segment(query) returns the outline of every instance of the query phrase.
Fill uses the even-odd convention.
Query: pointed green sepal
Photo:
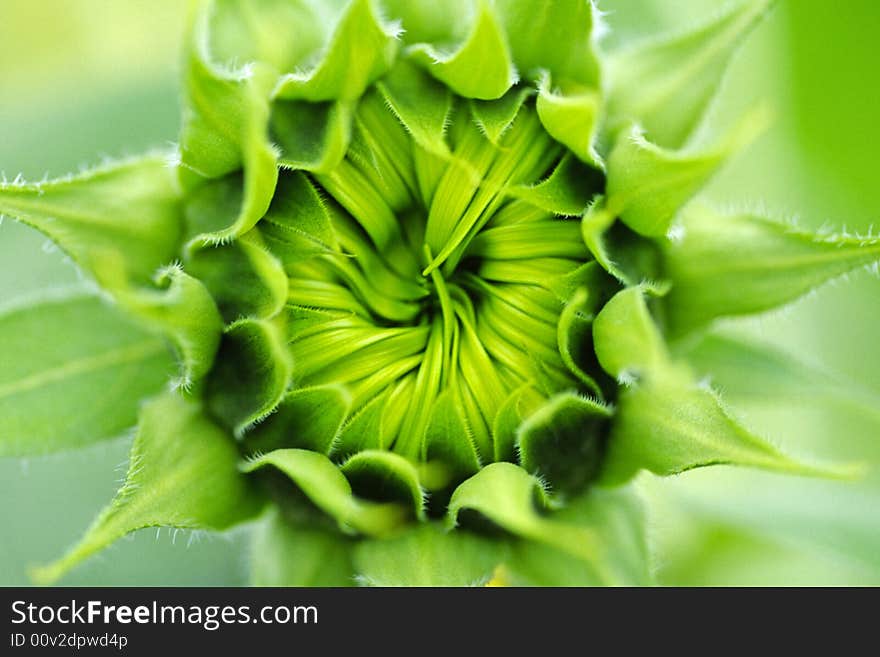
[[[483,519],[517,536],[552,545],[568,553],[593,562],[599,553],[599,546],[596,535],[591,529],[559,522],[552,516],[541,513],[551,507],[551,502],[539,480],[520,467],[510,463],[498,462],[486,466],[478,473],[461,484],[454,492],[448,506],[447,523],[450,527],[467,524]]]
[[[641,501],[631,488],[620,488],[605,490],[594,487],[584,494],[573,499],[554,515],[558,521],[592,530],[599,539],[600,548],[595,561],[589,561],[555,547],[529,540],[513,542],[503,563],[496,573],[495,582],[505,586],[648,586],[654,584],[650,569],[651,562],[646,529],[646,518]]]
[[[500,99],[490,101],[470,100],[469,105],[471,113],[475,122],[481,131],[493,145],[499,145],[501,138],[512,125],[525,101],[534,93],[533,89],[525,86],[517,85],[508,90]]]
[[[268,140],[269,94],[276,77],[269,66],[255,64],[235,73],[217,70],[208,57],[205,20],[197,25],[185,51],[184,120],[180,139],[181,159],[180,177],[188,197],[186,216],[190,249],[227,242],[246,232],[256,224],[269,206],[277,179],[276,152]]]
[[[377,86],[388,106],[419,146],[431,153],[443,156],[449,156],[449,149],[444,138],[452,105],[452,96],[447,87],[434,79],[418,67],[402,59],[388,75],[378,82]]]
[[[533,185],[519,185],[509,188],[508,193],[515,198],[521,199],[535,206],[557,215],[574,217],[583,215],[601,184],[601,178],[599,172],[583,163],[570,154],[566,154],[547,178]]]
[[[481,464],[471,431],[465,418],[465,412],[460,403],[455,398],[451,390],[444,390],[434,402],[425,435],[425,455],[428,462],[438,460],[448,467],[453,478],[460,480],[477,472]]]
[[[145,328],[166,337],[177,352],[181,373],[176,385],[186,389],[203,378],[212,366],[218,348],[223,327],[222,319],[212,297],[201,281],[185,273],[179,265],[168,266],[159,271],[154,279],[155,287],[130,287],[122,273],[120,262],[113,268],[107,267],[108,279],[117,291],[116,300],[121,308]]]
[[[596,149],[597,131],[602,108],[600,91],[596,88],[568,82],[559,82],[547,76],[540,83],[536,106],[538,115],[547,133],[565,146],[582,161],[599,169],[605,169],[604,161]]]
[[[312,255],[336,253],[340,252],[340,246],[327,209],[316,188],[302,172],[282,172],[271,206],[259,224],[259,231],[269,249],[286,266],[293,265]]]
[[[859,267],[880,262],[880,238],[866,238],[855,236],[814,234],[753,215],[724,216],[702,205],[686,212],[682,219],[683,237],[666,245],[664,274],[673,286],[665,302],[671,333],[678,335],[702,327],[716,318],[754,314],[784,305],[829,281]]]
[[[548,71],[555,77],[599,87],[600,67],[595,45],[597,13],[594,3],[582,0],[501,0],[495,3],[504,25],[515,64],[525,77],[532,80],[538,79],[543,71]]]
[[[747,430],[729,414],[713,391],[696,383],[689,371],[679,366],[659,372],[621,393],[599,481],[603,485],[617,485],[631,478],[642,468],[662,476],[674,475],[695,468],[713,465],[740,465],[792,474],[838,478],[851,478],[861,475],[861,466],[836,466],[813,465],[791,458],[770,443]]]
[[[564,306],[557,325],[557,345],[561,359],[566,367],[580,382],[587,389],[599,400],[603,400],[604,394],[597,380],[598,368],[593,343],[592,324],[594,319],[587,288],[582,288],[574,293],[568,303]],[[593,296],[598,296],[595,287]]]
[[[160,267],[170,264],[177,256],[182,236],[182,218],[179,188],[174,167],[169,164],[167,156],[155,155],[139,159],[111,164],[74,177],[41,183],[0,182],[0,213],[13,217],[35,228],[53,240],[81,267],[101,285],[113,292],[113,286],[105,269],[108,260],[122,264],[126,277],[141,283],[148,281]]]
[[[696,28],[681,33],[655,39],[611,55],[608,68],[609,92],[607,129],[614,135],[634,121],[644,128],[647,138],[662,147],[676,149],[681,147],[699,124],[711,100],[716,93],[731,58],[745,38],[774,4],[774,0],[742,0],[723,13]]]
[[[492,425],[492,439],[494,450],[494,460],[514,462],[518,459],[516,453],[518,432],[524,420],[532,414],[545,403],[546,399],[531,383],[527,383],[512,391],[500,406]]]
[[[318,103],[303,101],[286,101],[278,100],[273,103],[270,125],[270,133],[279,150],[279,164],[287,169],[308,171],[318,173],[328,173],[338,166],[345,156],[351,140],[352,107],[350,103],[333,101]]]
[[[34,580],[43,583],[54,582],[80,562],[130,532],[146,527],[167,526],[180,528],[222,530],[251,518],[261,510],[264,503],[237,469],[239,457],[234,441],[204,415],[198,405],[170,392],[143,406],[138,433],[133,443],[127,480],[114,500],[97,518],[82,540],[58,561],[33,571]]]

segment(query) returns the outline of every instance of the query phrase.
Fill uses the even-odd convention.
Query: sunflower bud
[[[769,9],[770,2],[746,0],[692,31],[612,54],[598,48],[600,15],[587,0],[342,1],[214,0],[195,17],[185,47],[183,129],[171,168],[151,157],[57,183],[0,187],[0,210],[45,231],[89,273],[132,323],[131,334],[164,337],[178,357],[177,386],[142,407],[127,483],[76,548],[37,575],[49,580],[130,530],[159,525],[221,529],[265,513],[255,542],[254,579],[261,584],[366,582],[375,584],[648,583],[643,514],[629,480],[642,469],[663,476],[721,463],[814,475],[848,476],[848,468],[801,463],[745,429],[667,344],[667,337],[697,334],[716,318],[758,312],[788,302],[836,275],[880,259],[878,240],[819,238],[752,216],[725,216],[691,201],[730,155],[753,137],[767,117],[760,109],[706,146],[691,139],[736,47]],[[28,368],[0,384],[0,407],[47,384]],[[93,344],[85,334],[72,338],[94,362],[113,364],[121,346]],[[156,386],[132,386],[122,406],[132,409]],[[21,332],[22,316],[0,316],[0,333]],[[87,373],[70,382],[85,392],[106,382]],[[26,439],[0,441],[6,453],[31,453]],[[298,565],[327,554],[327,568],[317,575]],[[156,340],[152,338],[133,358],[154,362]],[[109,311],[88,299],[81,312]]]

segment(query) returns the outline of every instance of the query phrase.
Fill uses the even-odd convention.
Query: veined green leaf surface
[[[84,446],[93,442],[114,437],[135,424],[140,400],[160,390],[175,369],[173,358],[164,341],[127,322],[118,311],[97,297],[81,291],[70,291],[57,294],[47,294],[0,311],[0,456],[33,456]]]
[[[729,332],[709,332],[696,341],[684,341],[682,348],[687,360],[699,371],[710,377],[725,397],[733,397],[754,403],[776,405],[783,401],[814,405],[817,399],[832,403],[837,407],[880,422],[880,397],[862,384],[838,376],[798,355],[776,346]]]

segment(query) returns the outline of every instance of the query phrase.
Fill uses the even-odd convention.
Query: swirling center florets
[[[463,453],[475,464],[515,458],[515,421],[555,393],[573,389],[598,394],[586,359],[567,345],[587,307],[584,300],[598,274],[581,237],[578,218],[553,212],[554,177],[570,175],[572,167],[584,167],[544,132],[528,92],[516,88],[502,99],[478,109],[472,101],[458,100],[451,108],[439,146],[418,143],[375,89],[359,102],[346,158],[329,172],[283,178],[278,193],[317,197],[329,228],[308,227],[313,234],[323,231],[327,238],[306,257],[286,262],[290,285],[289,341],[294,360],[295,386],[305,388],[330,384],[343,384],[351,395],[350,413],[333,448],[338,456],[373,448],[392,450],[412,460],[460,460]],[[481,119],[487,113],[508,113],[507,125],[488,131]],[[580,184],[602,183],[597,172]]]

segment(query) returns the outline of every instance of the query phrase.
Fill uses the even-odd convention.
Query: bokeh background
[[[641,478],[658,555],[655,567],[660,583],[704,585],[755,584],[880,584],[880,277],[861,270],[780,311],[756,319],[729,323],[721,329],[797,355],[810,366],[762,388],[734,360],[714,379],[740,418],[793,453],[867,462],[873,467],[864,481],[848,484],[771,475],[730,468],[701,469],[668,480]],[[759,209],[814,229],[826,225],[859,233],[880,227],[880,54],[875,43],[880,30],[880,5],[873,0],[782,0],[772,16],[762,24],[739,53],[709,119],[709,128],[724,126],[757,101],[768,100],[776,111],[776,123],[723,171],[703,196],[727,209]],[[188,3],[180,0],[0,0],[0,169],[8,178],[57,176],[100,161],[174,143],[178,128],[178,56]],[[0,585],[28,585],[27,567],[56,557],[72,544],[115,491],[126,468],[128,435],[80,451],[24,461],[0,459]],[[223,536],[143,530],[86,563],[61,581],[68,585],[235,585],[247,582],[247,528]],[[78,282],[73,267],[35,231],[6,219],[0,226],[0,305],[43,288]],[[622,43],[664,29],[675,29],[718,10],[718,0],[601,0],[614,31],[609,43]]]

